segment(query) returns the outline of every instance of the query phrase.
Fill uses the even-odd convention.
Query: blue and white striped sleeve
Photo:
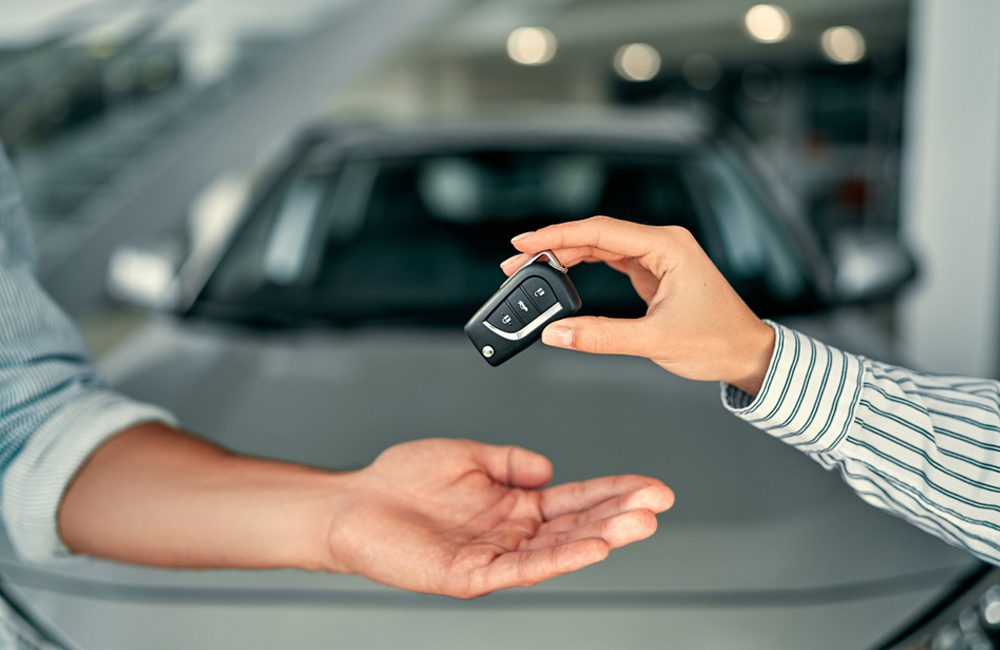
[[[1000,382],[920,373],[840,351],[784,326],[770,323],[776,332],[775,350],[760,393],[754,397],[728,384],[722,384],[723,402],[731,412],[780,440],[798,447],[828,469],[839,469],[847,483],[868,503],[897,515],[919,527],[994,564],[1000,564]]]
[[[23,560],[46,561],[69,555],[58,533],[57,514],[65,489],[91,453],[110,436],[140,422],[155,420],[173,423],[172,415],[157,407],[137,402],[101,386],[83,341],[73,324],[38,284],[33,272],[33,249],[27,221],[14,178],[0,146],[0,519],[11,543]]]

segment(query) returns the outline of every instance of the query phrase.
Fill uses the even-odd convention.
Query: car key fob
[[[506,280],[499,289],[473,316],[465,326],[464,330],[479,352],[491,366],[498,366],[531,345],[540,338],[541,332],[548,323],[574,314],[581,308],[581,300],[567,272],[551,251],[543,251],[533,257]]]

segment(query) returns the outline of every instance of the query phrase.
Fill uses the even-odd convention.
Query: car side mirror
[[[884,230],[851,230],[834,234],[831,249],[831,256],[834,267],[834,288],[838,302],[842,304],[863,304],[883,301],[893,297],[917,276],[917,263],[912,253],[895,234]]]
[[[110,260],[106,285],[107,291],[113,298],[141,307],[162,311],[184,312],[190,306],[198,292],[204,285],[237,227],[249,197],[251,180],[245,175],[229,173],[220,175],[205,187],[192,201],[183,233],[164,242],[146,246],[127,245],[115,251]]]
[[[106,285],[108,293],[114,298],[141,307],[163,311],[172,311],[178,307],[180,298],[179,268],[183,260],[183,248],[179,242],[146,247],[142,246],[125,246],[114,251],[110,260]]]

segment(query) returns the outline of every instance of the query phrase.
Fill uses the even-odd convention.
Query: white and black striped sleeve
[[[1000,383],[990,380],[927,374],[877,362],[833,348],[791,329],[770,322],[776,333],[775,350],[760,393],[756,397],[723,383],[723,402],[733,413],[775,437],[801,449],[829,469],[839,469],[847,483],[868,503],[897,514],[915,525],[994,564],[1000,564]]]

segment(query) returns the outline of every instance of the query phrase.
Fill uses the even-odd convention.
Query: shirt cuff
[[[87,390],[68,403],[48,420],[34,433],[9,467],[2,482],[2,513],[8,536],[15,550],[22,559],[33,562],[51,561],[72,555],[61,540],[58,529],[58,511],[64,492],[84,462],[97,447],[111,436],[141,422],[156,421],[175,424],[175,418],[163,409],[134,401],[111,390]]]
[[[760,393],[755,397],[729,384],[722,383],[722,399],[726,408],[736,415],[773,436],[812,454],[829,453],[845,438],[853,422],[855,410],[860,399],[865,369],[865,359],[826,345],[794,330],[765,320],[776,331],[775,348]]]

